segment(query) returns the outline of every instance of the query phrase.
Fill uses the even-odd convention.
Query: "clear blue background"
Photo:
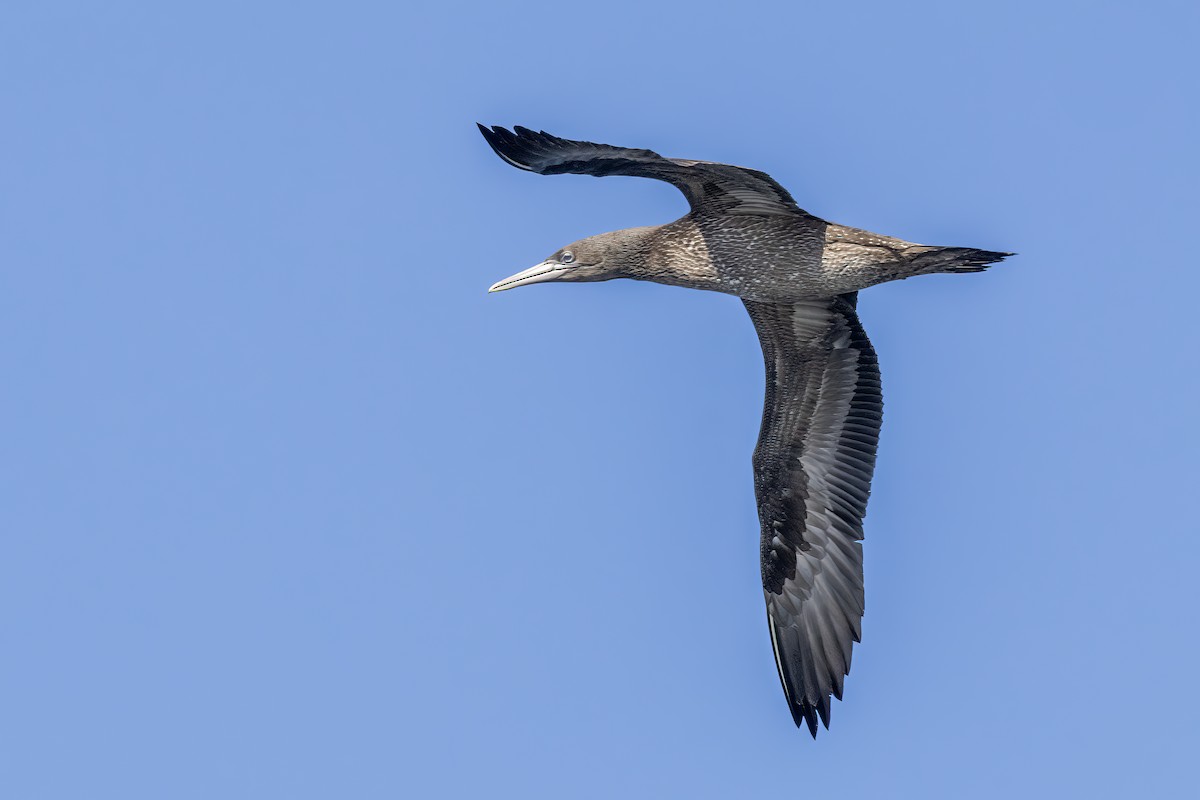
[[[1199,23],[1195,3],[424,4],[204,3],[7,4],[0,25],[0,789],[5,798],[788,797],[1180,797],[1193,790],[1198,737],[1196,337]],[[486,287],[583,235],[676,218],[686,205],[671,187],[633,179],[530,176],[499,162],[473,128],[478,120],[761,167],[790,188],[803,207],[826,218],[920,241],[1018,251],[1021,256],[983,275],[933,277],[870,289],[859,307],[882,360],[887,411],[867,530],[867,616],[845,697],[817,742],[793,728],[777,683],[762,609],[750,457],[760,415],[762,369],[754,333],[737,299],[632,282],[528,288],[488,297]]]

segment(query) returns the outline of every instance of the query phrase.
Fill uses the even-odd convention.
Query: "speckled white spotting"
[[[640,176],[669,182],[683,193],[692,208],[685,217],[665,225],[616,231],[575,242],[533,268],[492,286],[495,291],[533,282],[605,280],[624,277],[733,294],[743,298],[762,346],[766,376],[765,408],[753,462],[764,594],[775,661],[793,720],[816,736],[819,720],[828,727],[831,697],[841,698],[854,643],[860,640],[864,603],[861,541],[883,410],[878,360],[856,313],[857,290],[922,273],[978,271],[1008,254],[967,248],[929,247],[827,222],[800,210],[789,193],[765,173],[725,164],[665,158],[655,152],[563,139],[528,129],[480,128],[486,139],[506,162],[532,172]]]

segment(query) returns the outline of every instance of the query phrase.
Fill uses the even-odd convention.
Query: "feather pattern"
[[[694,211],[720,214],[770,216],[806,215],[797,205],[788,191],[765,173],[747,168],[711,162],[666,158],[650,150],[629,148],[565,139],[517,126],[511,131],[499,126],[487,127],[480,124],[479,129],[493,150],[510,165],[540,174],[576,173],[596,176],[621,175],[652,178],[668,182],[681,190]]]
[[[762,574],[771,638],[781,682],[796,724],[805,723],[815,738],[819,719],[828,727],[831,695],[841,698],[844,678],[849,673],[853,642],[860,641],[864,606],[861,538],[882,417],[881,385],[876,355],[857,317],[855,293],[829,299],[780,304],[745,301],[763,348],[767,378],[762,426],[753,461],[761,530]]]
[[[882,418],[882,399],[877,358],[856,314],[857,291],[877,284],[926,274],[978,272],[1013,254],[973,248],[923,245],[825,221],[801,210],[787,191],[765,173],[726,164],[663,157],[654,151],[570,140],[520,127],[480,127],[487,142],[509,165],[540,174],[626,175],[658,179],[679,188],[691,205],[690,212],[672,223],[601,234],[574,242],[571,268],[533,268],[537,280],[592,281],[622,277],[733,294],[743,299],[758,334],[766,366],[766,391],[761,431],[752,462],[760,523],[762,576],[772,647],[786,698],[796,726],[806,725],[815,738],[820,722],[829,727],[830,697],[841,697],[855,642],[860,641],[864,602],[861,540]],[[516,285],[529,281],[528,270],[514,277]]]

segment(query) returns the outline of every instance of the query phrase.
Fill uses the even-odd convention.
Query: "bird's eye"
[[[561,255],[559,259],[561,263],[565,264],[569,264],[574,262],[575,258],[574,254],[570,251],[564,251]]]

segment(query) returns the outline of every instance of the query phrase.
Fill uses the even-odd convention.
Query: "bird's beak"
[[[524,285],[541,282],[555,280],[571,267],[552,261],[546,261],[509,277],[494,284],[489,288],[488,292],[498,292]]]

